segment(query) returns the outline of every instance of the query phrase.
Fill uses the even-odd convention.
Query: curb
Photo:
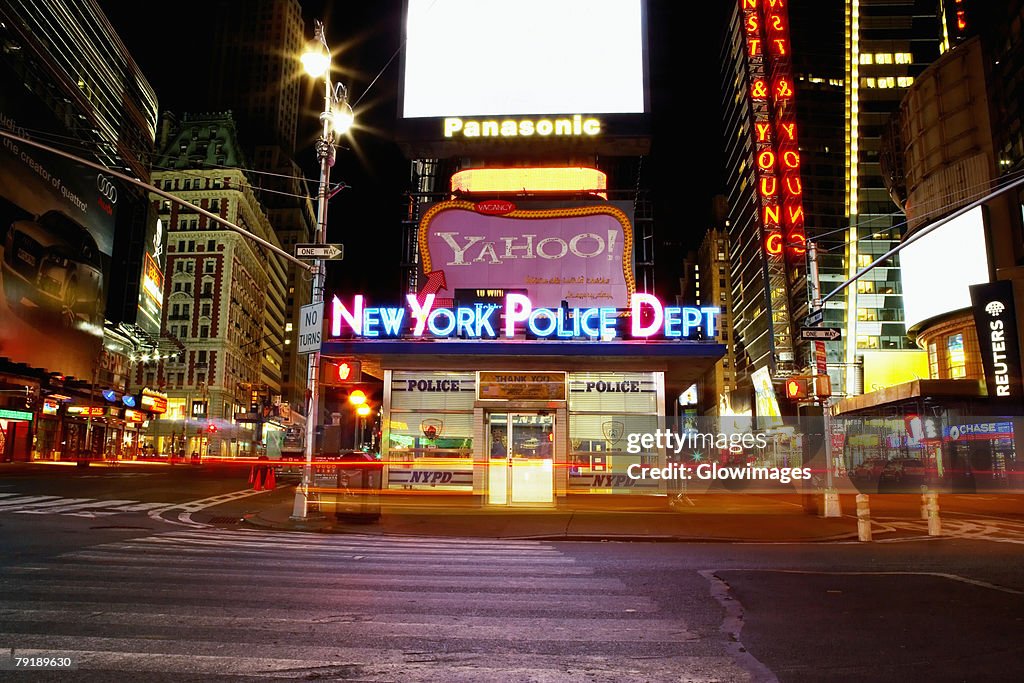
[[[855,540],[858,534],[854,532],[823,537],[775,539],[762,539],[735,537],[619,534],[571,534],[515,535],[505,536],[424,534],[408,533],[394,533],[374,529],[368,524],[365,530],[349,527],[340,527],[325,519],[319,522],[289,522],[284,524],[264,519],[257,513],[249,513],[242,516],[242,523],[258,528],[285,531],[344,534],[357,534],[387,536],[421,536],[463,538],[484,538],[493,539],[577,542],[682,543],[736,543],[769,544],[820,543]]]

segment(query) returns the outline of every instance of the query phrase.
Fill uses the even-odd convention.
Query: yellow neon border
[[[617,220],[623,228],[624,235],[622,265],[624,278],[627,286],[627,308],[631,303],[631,297],[636,292],[635,279],[632,264],[633,238],[630,221],[624,212],[612,206],[603,205],[572,208],[564,208],[541,210],[515,210],[506,214],[496,215],[497,218],[532,219],[560,218],[590,216],[602,214],[611,216]],[[476,203],[463,200],[452,200],[436,204],[426,211],[420,222],[418,233],[418,244],[425,274],[433,272],[432,261],[427,243],[427,236],[430,222],[443,211],[452,210],[466,210],[481,215],[494,215],[476,212]]]

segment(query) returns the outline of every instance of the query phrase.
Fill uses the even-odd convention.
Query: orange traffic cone
[[[254,481],[254,485],[253,487],[256,492],[262,490],[263,480],[263,474],[261,468],[257,467],[255,472]]]
[[[276,487],[276,481],[275,472],[273,468],[268,468],[268,473],[266,478],[266,482],[265,486],[266,490],[274,490]]]

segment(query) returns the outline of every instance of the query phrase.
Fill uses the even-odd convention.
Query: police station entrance
[[[489,412],[486,418],[487,448],[489,453],[488,468],[488,503],[494,505],[549,505],[554,503],[554,469],[555,421],[552,412]]]

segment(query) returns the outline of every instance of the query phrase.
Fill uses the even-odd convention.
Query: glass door
[[[534,413],[493,413],[488,416],[489,479],[489,504],[540,504],[553,502],[554,418],[552,414]]]

